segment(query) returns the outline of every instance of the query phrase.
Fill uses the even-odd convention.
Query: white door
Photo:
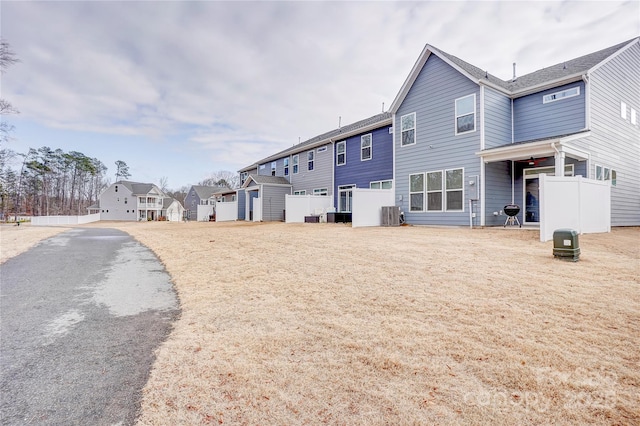
[[[258,222],[262,221],[262,199],[261,197],[257,197],[252,199],[253,205],[253,220],[254,222]]]
[[[352,207],[353,189],[357,185],[344,185],[338,187],[338,212],[352,212]]]

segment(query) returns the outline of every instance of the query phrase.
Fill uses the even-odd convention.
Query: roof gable
[[[286,178],[279,176],[258,175],[250,174],[245,182],[241,188],[246,188],[255,185],[250,185],[253,183],[257,185],[282,185],[291,186],[290,182]]]
[[[633,44],[640,42],[640,38],[636,38],[583,56],[559,63],[507,81],[502,80],[477,67],[438,49],[428,44],[424,48],[390,107],[390,111],[394,113],[398,110],[428,59],[430,55],[434,54],[475,83],[491,86],[513,97],[521,96],[529,93],[580,79],[581,77],[617,55],[628,48]]]
[[[118,184],[124,186],[134,195],[158,195],[164,197],[164,193],[154,184],[150,183],[144,183],[128,181],[118,181],[113,185]]]

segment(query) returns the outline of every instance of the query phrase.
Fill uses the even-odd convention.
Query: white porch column
[[[562,177],[564,176],[565,162],[565,153],[564,151],[560,151],[555,154],[555,176],[559,176]]]

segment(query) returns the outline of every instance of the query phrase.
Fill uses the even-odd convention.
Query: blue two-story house
[[[392,104],[396,202],[405,213],[407,223],[449,225],[499,225],[504,223],[503,207],[513,202],[523,207],[518,217],[523,224],[536,224],[539,220],[537,200],[539,196],[538,180],[540,174],[577,175],[611,182],[611,222],[613,226],[640,225],[640,177],[637,166],[640,156],[640,124],[636,113],[640,110],[640,40],[632,40],[507,81],[501,80],[481,69],[427,44]]]

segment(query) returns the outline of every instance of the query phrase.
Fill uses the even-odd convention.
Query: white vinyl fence
[[[197,215],[196,217],[197,221],[209,221],[209,216],[213,214],[214,210],[214,206],[212,205],[198,205],[197,208]]]
[[[258,222],[262,221],[262,197],[256,197],[251,199],[253,204],[253,222]]]
[[[35,216],[31,218],[31,224],[35,226],[67,225],[72,225],[83,224],[100,221],[100,213],[95,213],[95,214],[79,216]]]
[[[238,204],[237,200],[232,202],[216,202],[216,221],[220,222],[227,221],[234,221],[238,219]]]
[[[382,207],[395,205],[395,192],[391,189],[377,189],[353,188],[352,211],[352,227],[381,226]]]
[[[611,181],[600,181],[579,177],[558,177],[541,174],[539,179],[540,207],[540,241],[545,242],[553,239],[553,234],[555,230],[563,228],[573,229],[580,234],[587,233],[601,233],[610,232],[611,228]]]
[[[293,195],[285,194],[286,223],[303,223],[305,216],[318,215],[323,215],[333,208],[333,196]]]

